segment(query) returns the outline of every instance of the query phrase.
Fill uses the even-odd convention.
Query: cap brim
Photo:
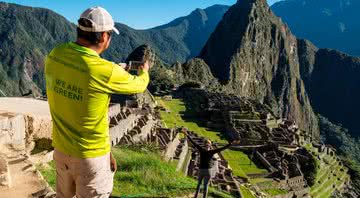
[[[112,30],[118,35],[119,35],[119,30],[114,26]]]

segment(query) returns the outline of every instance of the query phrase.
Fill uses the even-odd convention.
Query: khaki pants
[[[56,167],[56,188],[57,198],[72,198],[75,196],[78,198],[108,198],[111,194],[113,186],[113,180],[114,174],[111,170],[110,165],[110,153],[100,157],[83,159],[70,156],[63,153],[59,151],[55,150],[54,153],[54,159]]]

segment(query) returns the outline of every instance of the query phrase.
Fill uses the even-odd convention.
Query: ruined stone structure
[[[259,184],[257,185],[262,189],[275,188],[287,190],[289,193],[281,197],[292,197],[294,194],[297,197],[307,197],[310,193],[310,189],[307,183],[301,170],[301,166],[298,157],[302,155],[299,151],[292,154],[282,151],[278,148],[274,147],[274,145],[269,145],[264,147],[263,147],[256,151],[256,156],[262,164],[265,167],[271,172],[271,176],[268,177],[274,178],[274,182],[272,182],[272,186]],[[302,156],[304,158],[307,156]]]
[[[267,106],[255,101],[245,98],[238,97],[234,95],[227,95],[219,93],[214,93],[199,89],[188,90],[188,96],[195,95],[200,98],[201,102],[200,107],[201,105],[201,111],[207,112],[205,114],[210,115],[206,125],[209,127],[225,130],[227,136],[232,139],[242,139],[242,144],[249,145],[253,145],[266,144],[270,142],[277,144],[284,145],[303,145],[307,143],[311,143],[311,138],[302,136],[304,132],[299,130],[297,125],[293,121],[276,118],[272,112]]]
[[[198,102],[193,106],[200,106],[206,113],[209,117],[207,124],[208,127],[213,127],[222,130],[230,138],[234,139],[239,138],[241,142],[237,148],[246,152],[252,154],[254,162],[267,169],[268,173],[254,174],[248,174],[248,178],[272,178],[276,188],[287,190],[289,192],[286,196],[291,198],[294,194],[298,197],[305,197],[309,195],[310,191],[301,169],[300,162],[305,163],[309,160],[308,156],[298,150],[305,144],[311,143],[312,139],[299,129],[295,122],[288,120],[275,117],[268,107],[255,101],[230,95],[209,92],[199,89],[187,90],[187,93],[181,93],[183,97],[194,95],[198,96]],[[275,186],[263,185],[259,184],[260,189],[264,190]]]
[[[42,140],[51,139],[51,131],[52,129],[51,118],[47,102],[39,100],[35,100],[27,98],[0,98],[0,144],[11,145],[25,149],[29,152],[35,147],[35,142],[42,141],[42,143],[47,142]]]

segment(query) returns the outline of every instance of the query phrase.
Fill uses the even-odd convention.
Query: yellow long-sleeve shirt
[[[75,157],[86,158],[98,157],[110,152],[108,114],[108,108],[111,94],[131,94],[144,92],[149,82],[149,76],[148,72],[140,72],[139,76],[133,76],[114,63],[103,59],[93,50],[73,43],[66,43],[57,47],[48,55],[45,65],[46,90],[52,118],[53,126],[53,146],[60,151]]]

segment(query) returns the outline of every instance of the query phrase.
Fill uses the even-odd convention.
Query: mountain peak
[[[270,9],[265,0],[238,0],[236,4],[232,6],[224,16],[222,21],[219,24],[217,28],[210,38],[200,55],[209,65],[217,78],[223,81],[226,81],[230,79],[230,73],[229,66],[232,56],[237,49],[244,43],[243,38],[245,38],[249,32],[249,26],[259,26],[263,25],[272,27],[269,20],[275,16],[271,13]],[[258,31],[260,31],[260,28],[254,28],[254,35]],[[254,42],[257,38],[253,38]]]
[[[305,92],[304,84],[300,75],[300,67],[297,49],[297,39],[292,34],[288,27],[281,20],[273,14],[265,0],[239,0],[236,4],[231,7],[225,15],[211,36],[199,56],[209,65],[214,76],[227,86],[227,89],[232,91],[240,96],[254,98],[271,106],[278,109],[272,109],[282,117],[298,121],[301,128],[311,133],[314,132],[314,137],[318,137],[318,131],[316,117],[311,107],[310,102]]]

